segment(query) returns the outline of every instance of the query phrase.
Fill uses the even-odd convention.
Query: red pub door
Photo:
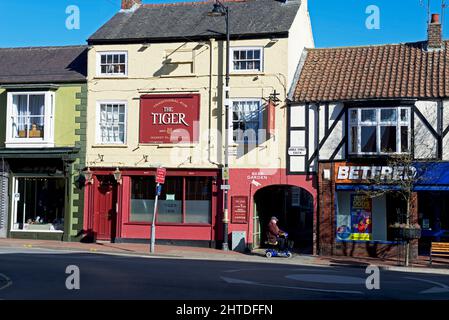
[[[94,201],[94,230],[97,240],[114,240],[115,236],[116,221],[117,185],[112,175],[109,176],[98,176],[97,186],[96,187]]]

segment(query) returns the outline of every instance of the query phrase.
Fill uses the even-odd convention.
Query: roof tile
[[[86,82],[87,72],[87,46],[63,46],[59,47],[34,47],[12,48],[0,48],[0,84],[55,83],[82,82]]]
[[[301,102],[333,101],[346,100],[406,98],[440,98],[449,96],[449,84],[446,79],[449,75],[449,41],[444,41],[444,50],[432,51],[426,51],[426,42],[422,42],[377,46],[318,49],[308,49],[308,53],[297,84],[295,89],[294,100]]]

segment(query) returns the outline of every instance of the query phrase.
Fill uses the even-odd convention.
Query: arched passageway
[[[289,239],[295,241],[295,248],[302,253],[312,253],[313,249],[313,217],[314,205],[313,196],[307,191],[299,187],[286,185],[273,185],[258,190],[254,196],[255,211],[254,230],[254,241],[255,246],[264,246],[266,239],[266,228],[272,216],[276,216],[279,220],[278,224],[281,229],[289,233]]]

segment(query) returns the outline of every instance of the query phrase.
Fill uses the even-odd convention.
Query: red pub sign
[[[178,94],[176,95],[145,95],[141,97],[140,106],[140,135],[139,139],[140,143],[174,144],[179,143],[188,143],[197,142],[199,137],[199,120],[200,98],[200,94]]]

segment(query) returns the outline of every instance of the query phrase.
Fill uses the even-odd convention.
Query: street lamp
[[[209,16],[214,17],[224,16],[226,24],[226,69],[225,92],[225,103],[224,101],[225,109],[225,149],[223,175],[223,184],[222,188],[224,192],[224,196],[223,200],[224,204],[223,221],[223,242],[222,249],[226,251],[229,250],[228,241],[228,227],[229,221],[228,198],[229,183],[228,179],[229,171],[229,159],[228,155],[229,139],[229,132],[228,134],[229,126],[230,90],[229,84],[230,80],[230,39],[229,16],[229,8],[219,1],[215,1],[212,11],[208,13]]]
[[[93,174],[89,167],[88,167],[86,171],[83,172],[85,179],[88,184],[92,184],[94,183]]]
[[[120,184],[122,183],[122,175],[119,169],[120,168],[116,168],[116,169],[113,173],[113,175],[117,183]]]

